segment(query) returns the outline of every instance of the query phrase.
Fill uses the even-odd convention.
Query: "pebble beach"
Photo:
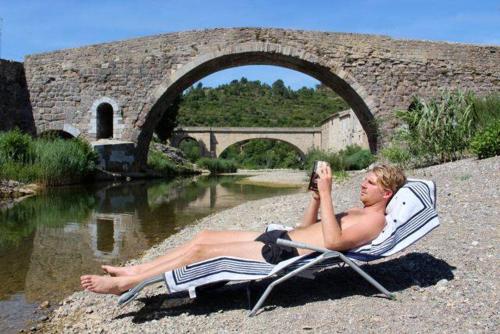
[[[249,319],[245,284],[232,284],[213,291],[200,292],[198,299],[169,298],[161,284],[149,287],[132,303],[123,308],[117,307],[117,296],[100,295],[85,291],[79,291],[64,299],[48,318],[33,326],[30,330],[46,333],[326,333],[497,333],[500,329],[500,302],[499,298],[500,266],[498,217],[500,202],[500,156],[483,160],[467,159],[419,169],[406,171],[407,176],[434,180],[437,185],[437,205],[441,226],[414,245],[391,257],[362,266],[366,271],[397,296],[395,301],[385,298],[349,268],[337,268],[318,273],[315,280],[293,278],[276,287],[257,316]],[[305,191],[297,194],[252,201],[207,217],[184,229],[147,251],[142,258],[129,261],[135,263],[146,261],[191,238],[198,232],[205,229],[263,230],[270,222],[293,226],[299,222],[311,196]],[[364,173],[351,173],[350,178],[333,184],[334,205],[336,212],[359,205],[359,189]],[[305,185],[306,179],[304,172],[277,171],[251,176],[249,181],[297,184]],[[255,295],[261,293],[270,282],[265,280],[257,283],[254,288]]]

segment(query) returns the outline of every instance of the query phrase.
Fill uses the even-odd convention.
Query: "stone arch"
[[[89,135],[94,139],[98,139],[98,127],[99,109],[105,106],[109,106],[112,111],[112,119],[111,128],[112,126],[111,137],[114,139],[121,139],[122,133],[124,128],[124,124],[120,105],[113,99],[108,97],[101,97],[93,102],[89,112],[90,112]]]
[[[63,130],[47,130],[38,134],[38,137],[41,138],[54,138],[67,139],[71,139],[75,137],[71,134]]]
[[[197,143],[200,149],[200,153],[202,157],[210,157],[210,150],[207,146],[206,140],[203,140],[203,138],[196,138],[185,133],[181,133],[177,135],[175,135],[170,139],[170,143],[172,146],[176,148],[180,148],[180,144],[184,141],[189,140],[191,140]]]
[[[262,137],[250,138],[248,139],[235,141],[229,144],[224,145],[219,149],[218,147],[219,154],[217,154],[217,158],[221,156],[224,151],[229,148],[229,147],[240,143],[249,142],[249,141],[262,139],[263,140],[270,140],[282,142],[288,144],[293,147],[295,151],[299,154],[302,160],[306,159],[305,158],[306,152],[305,152],[296,145],[288,141],[278,138],[274,138],[271,136],[267,136],[269,137]]]
[[[78,137],[80,135],[80,131],[72,125],[65,123],[62,127],[58,126],[52,127],[50,126],[46,128],[38,133],[38,137],[51,136],[53,136],[65,139],[69,139]]]
[[[200,55],[190,62],[177,70],[168,78],[163,81],[150,95],[148,103],[144,105],[135,123],[136,132],[131,139],[137,143],[137,157],[139,164],[147,160],[147,149],[157,122],[161,119],[162,113],[182,91],[206,76],[218,71],[234,67],[249,65],[271,65],[283,67],[298,71],[313,77],[332,89],[350,105],[366,132],[371,150],[376,152],[377,146],[377,134],[374,119],[375,102],[364,87],[346,70],[342,68],[342,64],[320,58],[315,55],[304,50],[284,45],[264,42],[250,42],[240,44],[224,49],[215,51]]]

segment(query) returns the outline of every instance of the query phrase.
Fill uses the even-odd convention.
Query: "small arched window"
[[[100,139],[113,138],[113,107],[108,103],[101,103],[97,108],[97,131],[96,138]]]

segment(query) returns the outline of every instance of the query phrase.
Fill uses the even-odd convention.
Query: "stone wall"
[[[500,76],[500,47],[394,39],[386,36],[275,29],[236,28],[204,30],[174,33],[28,56],[25,62],[26,74],[37,131],[70,128],[89,139],[95,139],[97,101],[106,101],[112,105],[117,127],[112,139],[125,140],[137,143],[138,159],[143,161],[154,129],[162,114],[177,95],[196,81],[210,74],[230,67],[257,64],[277,65],[301,71],[314,77],[333,89],[348,102],[367,134],[370,147],[375,150],[388,136],[396,124],[391,112],[397,108],[407,109],[413,95],[428,97],[438,95],[442,89],[469,89],[481,94],[499,90]],[[374,120],[382,120],[380,128],[382,135],[378,138],[373,128]]]
[[[35,131],[33,119],[23,64],[18,62],[4,60],[0,59],[0,131],[6,131],[17,127],[24,131],[31,133]]]
[[[368,139],[359,121],[353,111],[350,109],[336,113],[321,123],[321,147],[323,150],[337,152],[345,148],[350,145],[357,145],[365,149],[369,149]]]

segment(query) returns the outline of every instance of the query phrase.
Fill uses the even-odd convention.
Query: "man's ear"
[[[384,198],[389,200],[392,196],[394,194],[392,190],[388,189],[384,189],[383,194],[383,198]]]

